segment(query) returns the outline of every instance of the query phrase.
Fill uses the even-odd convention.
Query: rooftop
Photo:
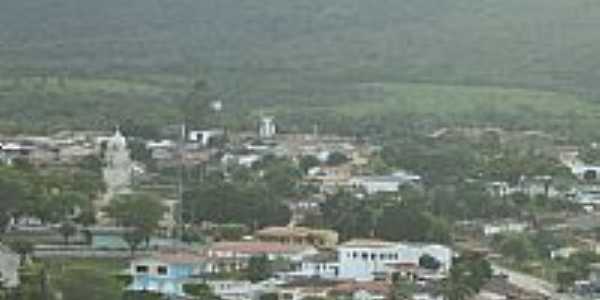
[[[309,246],[289,245],[280,243],[262,242],[255,242],[222,242],[213,244],[209,249],[210,251],[225,252],[229,252],[242,253],[252,255],[256,255],[274,253],[285,254],[296,253],[304,251],[313,248]]]
[[[256,235],[261,236],[261,235],[278,236],[286,236],[307,237],[313,235],[337,235],[336,231],[329,230],[311,229],[313,228],[303,227],[282,226],[280,227],[268,227],[263,229],[256,232]]]
[[[355,247],[376,248],[380,248],[391,247],[397,244],[397,243],[390,242],[376,239],[354,239],[341,244],[341,247]]]

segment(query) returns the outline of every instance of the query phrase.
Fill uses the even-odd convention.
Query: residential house
[[[388,299],[391,291],[391,285],[385,282],[347,282],[339,284],[329,291],[329,295],[337,299],[368,300],[383,300]]]
[[[355,177],[350,180],[350,185],[356,188],[363,188],[367,194],[388,193],[397,193],[403,185],[419,185],[421,182],[421,176],[410,174],[403,171],[399,171],[390,175],[382,176],[367,176]]]
[[[260,256],[266,256],[270,261],[280,260],[287,261],[293,264],[300,264],[305,257],[318,253],[314,247],[307,245],[295,245],[270,242],[250,241],[245,242],[222,242],[216,243],[209,247],[206,253],[208,259],[206,271],[212,273],[224,273],[241,271],[247,268],[250,258]]]
[[[501,221],[497,221],[493,223],[483,224],[482,229],[483,235],[487,237],[492,236],[497,234],[510,233],[520,233],[524,232],[529,228],[528,224],[524,222],[520,222],[508,219]]]
[[[362,240],[358,239],[349,241],[338,246],[334,255],[330,254],[322,254],[318,256],[307,257],[296,271],[289,273],[288,276],[318,277],[328,279],[366,281],[381,280],[388,280],[398,275],[398,266],[409,265],[415,268],[419,265],[420,258],[424,255],[430,255],[440,263],[440,268],[433,274],[428,275],[432,277],[443,277],[450,269],[454,252],[444,245],[395,242],[389,242],[377,240]]]
[[[306,298],[327,298],[330,292],[335,286],[339,284],[339,281],[316,278],[304,278],[290,281],[280,286],[277,292],[278,300],[302,300]]]
[[[313,229],[305,227],[285,226],[280,227],[278,226],[274,226],[265,228],[256,232],[255,236],[258,240],[266,242],[276,242],[295,245],[308,245],[320,248],[331,248],[337,245],[339,237],[338,233],[332,230]]]
[[[0,245],[0,286],[7,288],[16,288],[19,284],[19,274],[20,260],[20,256],[1,244]]]
[[[206,268],[206,257],[194,252],[162,252],[138,258],[131,262],[127,274],[132,275],[133,281],[127,289],[135,291],[149,291],[158,293],[172,297],[181,297],[185,296],[184,287],[186,283],[194,282],[194,278],[201,276]]]
[[[249,300],[256,299],[258,295],[262,291],[260,287],[253,284],[249,281],[245,280],[209,280],[205,282],[211,289],[213,293],[221,299],[226,300]]]
[[[453,251],[446,246],[434,244],[426,244],[395,242],[390,242],[375,240],[352,240],[343,244],[338,247],[339,273],[339,278],[344,279],[353,279],[359,281],[369,281],[374,280],[389,273],[390,266],[403,263],[410,263],[418,265],[421,257],[426,254],[431,256],[437,260],[440,264],[440,272],[448,272],[452,264]]]

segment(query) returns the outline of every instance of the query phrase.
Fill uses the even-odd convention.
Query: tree
[[[350,159],[344,154],[340,152],[331,152],[327,158],[327,165],[332,166],[338,166],[347,163]]]
[[[208,285],[204,284],[184,284],[183,289],[185,294],[193,297],[193,299],[202,300],[216,300],[221,299],[213,293],[212,289]]]
[[[63,237],[65,244],[68,245],[70,237],[76,234],[77,232],[77,228],[75,224],[70,221],[66,221],[62,223],[58,229],[59,232]]]
[[[577,276],[574,272],[570,271],[561,271],[556,274],[556,281],[558,282],[559,286],[559,291],[563,292],[567,290],[577,280]]]
[[[475,292],[464,283],[451,278],[443,282],[441,289],[441,293],[445,300],[466,300],[470,298]]]
[[[318,158],[312,155],[305,155],[300,158],[299,162],[299,166],[303,173],[307,174],[310,169],[314,167],[320,166],[320,162]]]
[[[428,254],[425,254],[419,258],[419,266],[430,270],[437,270],[440,268],[441,264],[436,258]]]
[[[83,299],[90,300],[120,299],[121,290],[118,282],[115,277],[107,276],[95,268],[82,267],[70,268],[66,267],[59,276],[54,276],[53,281],[54,285],[62,296],[62,300],[79,300]]]
[[[415,293],[416,293],[417,289],[414,283],[402,281],[401,282],[397,282],[392,286],[389,299],[392,300],[412,300]]]
[[[527,236],[518,234],[510,235],[503,240],[500,245],[500,252],[504,255],[513,258],[516,262],[522,263],[526,261],[535,257],[535,249],[532,243]]]
[[[28,256],[33,253],[34,249],[34,245],[31,241],[24,239],[16,239],[9,242],[9,247],[15,252],[20,255],[20,263],[22,267],[26,264]]]
[[[105,209],[109,216],[115,219],[118,225],[125,227],[127,229],[124,234],[123,237],[128,244],[133,255],[141,243],[145,240],[147,241],[153,233],[158,227],[158,223],[161,219],[166,209],[158,199],[145,194],[132,194],[128,195],[122,195],[113,200],[109,206]]]
[[[247,277],[253,283],[262,281],[271,277],[272,272],[272,268],[271,263],[266,255],[261,256],[257,256],[251,257],[248,263],[248,267],[246,271]]]

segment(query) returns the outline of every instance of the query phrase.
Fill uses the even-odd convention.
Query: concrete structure
[[[204,130],[192,131],[188,132],[188,140],[192,142],[196,142],[201,144],[202,146],[207,147],[210,145],[211,141],[215,139],[224,135],[224,131],[220,129],[214,129],[210,130]]]
[[[443,277],[450,269],[454,252],[446,246],[433,244],[401,243],[372,240],[352,240],[339,246],[334,254],[307,257],[300,266],[300,270],[287,274],[291,276],[316,277],[328,279],[364,281],[372,281],[378,279],[388,279],[398,270],[398,266],[409,265],[416,268],[421,257],[426,254],[431,256],[440,262],[440,269],[434,274],[429,274],[430,277]]]
[[[262,242],[257,242],[251,241],[249,242],[225,242],[217,243],[208,248],[206,254],[208,261],[206,270],[210,273],[216,273],[240,271],[246,269],[250,258],[260,256],[265,256],[272,261],[280,259],[293,263],[298,263],[302,262],[304,258],[319,253],[313,246],[289,245],[280,243]]]
[[[482,230],[484,236],[490,236],[498,234],[507,233],[521,233],[527,230],[529,226],[527,223],[514,221],[510,220],[504,220],[506,221],[501,221],[493,223],[488,224],[484,224]]]
[[[287,227],[268,227],[258,231],[254,234],[258,240],[266,242],[276,242],[294,245],[308,245],[320,248],[332,248],[336,246],[338,242],[339,236],[337,232],[330,230],[321,230],[304,227],[297,227],[289,226]]]
[[[0,244],[0,285],[5,288],[16,288],[19,284],[19,275],[20,259],[19,255],[13,252],[6,247]]]
[[[135,291],[150,291],[173,297],[184,297],[185,295],[183,288],[185,284],[191,282],[193,277],[203,274],[206,262],[205,257],[195,253],[173,252],[172,253],[164,252],[136,259],[131,262],[127,274],[132,275],[133,281],[127,289]]]
[[[263,117],[260,122],[259,129],[259,137],[261,138],[268,139],[272,138],[276,135],[277,131],[277,128],[273,117]]]
[[[397,193],[402,185],[417,185],[421,183],[421,177],[417,175],[413,175],[405,172],[400,171],[390,175],[384,176],[369,176],[355,177],[350,180],[350,185],[356,188],[361,188],[365,190],[367,194],[386,193]]]
[[[205,283],[211,288],[213,293],[221,299],[226,300],[249,300],[256,299],[258,294],[261,292],[259,287],[253,285],[250,281],[240,280],[210,280]]]

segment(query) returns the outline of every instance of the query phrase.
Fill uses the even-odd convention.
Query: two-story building
[[[297,245],[272,242],[249,241],[247,242],[224,242],[216,243],[209,247],[206,253],[208,259],[206,269],[210,273],[223,273],[234,272],[244,270],[248,267],[249,260],[253,257],[266,256],[270,261],[281,260],[287,261],[291,264],[300,264],[305,257],[319,253],[314,247],[309,245]]]
[[[132,276],[132,282],[127,289],[134,291],[146,291],[153,292],[172,297],[185,297],[184,284],[189,283],[203,274],[206,267],[206,258],[198,253],[188,252],[162,252],[138,258],[131,262],[127,273]]]
[[[315,277],[330,279],[363,281],[386,280],[394,277],[399,272],[405,272],[405,270],[398,267],[410,266],[416,269],[419,265],[420,259],[425,255],[429,255],[438,261],[440,266],[436,273],[428,275],[441,277],[448,272],[451,267],[454,252],[446,246],[434,244],[394,242],[390,242],[375,240],[352,240],[337,247],[335,253],[315,255],[306,258],[297,270],[288,274],[288,276]]]

